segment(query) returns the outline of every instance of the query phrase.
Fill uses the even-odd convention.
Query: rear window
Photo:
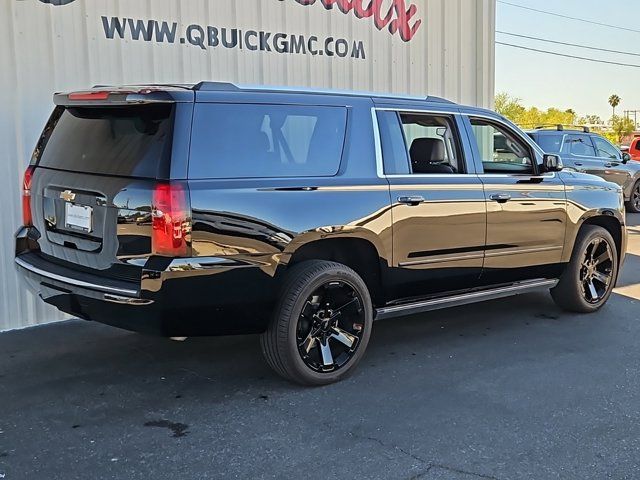
[[[44,134],[50,136],[45,141],[39,161],[40,166],[77,172],[109,175],[154,178],[165,176],[170,160],[173,124],[173,105],[142,105],[122,107],[62,108],[55,112]]]
[[[196,104],[189,167],[189,177],[194,179],[217,178],[293,177],[333,176],[338,172],[345,138],[347,111],[344,107],[229,104],[204,104]]]
[[[539,146],[547,153],[560,153],[562,148],[562,143],[564,135],[560,134],[540,134],[534,139]]]

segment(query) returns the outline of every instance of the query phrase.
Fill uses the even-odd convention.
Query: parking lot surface
[[[547,294],[534,294],[376,323],[366,358],[352,377],[339,384],[311,390],[286,383],[270,371],[262,360],[257,336],[191,339],[182,343],[134,334],[87,322],[74,321],[0,334],[0,479],[170,479],[249,478],[458,479],[633,479],[640,471],[640,216],[629,215],[630,251],[615,295],[600,313],[585,316],[562,313]]]

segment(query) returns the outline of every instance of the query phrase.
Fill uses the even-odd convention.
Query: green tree
[[[520,99],[512,97],[506,93],[498,93],[495,98],[495,111],[517,124],[520,118],[526,110],[522,104]]]
[[[634,132],[635,128],[634,122],[629,118],[624,117],[614,116],[612,120],[612,129],[615,136],[614,139],[615,143],[620,144],[624,138]]]
[[[521,127],[527,129],[534,128],[540,126],[548,126],[560,124],[565,125],[573,125],[576,121],[576,115],[574,109],[563,110],[553,107],[546,110],[542,110],[536,107],[525,107],[520,99],[511,96],[505,93],[500,93],[496,96],[495,103],[495,108],[497,112],[509,119]]]
[[[615,117],[615,110],[619,105],[621,102],[621,98],[616,94],[612,95],[611,95],[609,99],[609,103],[613,110],[613,117]]]
[[[604,125],[604,123],[600,116],[596,115],[587,115],[578,119],[578,124],[581,125]]]

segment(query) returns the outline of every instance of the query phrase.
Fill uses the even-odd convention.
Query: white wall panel
[[[241,83],[304,86],[443,96],[463,103],[492,107],[494,91],[495,0],[404,0],[407,5],[414,4],[422,24],[412,39],[406,42],[388,30],[375,28],[372,18],[357,18],[352,12],[344,13],[337,8],[326,10],[321,0],[308,7],[292,0],[77,0],[65,5],[52,5],[43,0],[0,0],[0,31],[4,34],[0,46],[0,209],[0,330],[57,320],[62,316],[22,290],[17,281],[13,266],[13,234],[20,223],[20,191],[21,177],[37,138],[52,108],[52,94],[56,91],[79,89],[98,84],[149,83],[189,83],[204,80],[231,81]],[[321,39],[331,36],[364,42],[366,60],[357,59],[255,51],[221,48],[202,49],[179,41],[190,24],[296,34],[315,35]],[[106,39],[101,16],[177,22],[176,43],[133,40],[128,31],[124,39]],[[385,12],[395,0],[384,0]]]

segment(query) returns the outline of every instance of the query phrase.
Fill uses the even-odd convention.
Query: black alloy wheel
[[[640,180],[634,185],[630,200],[626,205],[628,211],[634,213],[640,213]]]
[[[551,291],[554,301],[562,308],[568,311],[582,313],[592,313],[604,306],[610,297],[618,277],[619,258],[617,246],[610,232],[601,226],[591,225],[585,225],[581,229],[576,239],[571,258],[557,284]]]
[[[597,304],[606,295],[613,280],[613,255],[611,247],[605,238],[597,237],[588,244],[584,254],[580,276],[583,294],[586,301],[591,304]]]
[[[333,372],[343,367],[352,359],[360,344],[365,326],[362,300],[353,286],[344,281],[330,281],[317,288],[307,299],[298,319],[296,334],[299,354],[306,365],[315,372]]]
[[[322,260],[308,260],[290,267],[284,278],[278,303],[266,332],[261,337],[262,350],[267,363],[281,376],[296,383],[313,386],[325,385],[339,381],[351,373],[363,358],[371,333],[374,313],[371,297],[364,281],[354,270],[340,263]]]

